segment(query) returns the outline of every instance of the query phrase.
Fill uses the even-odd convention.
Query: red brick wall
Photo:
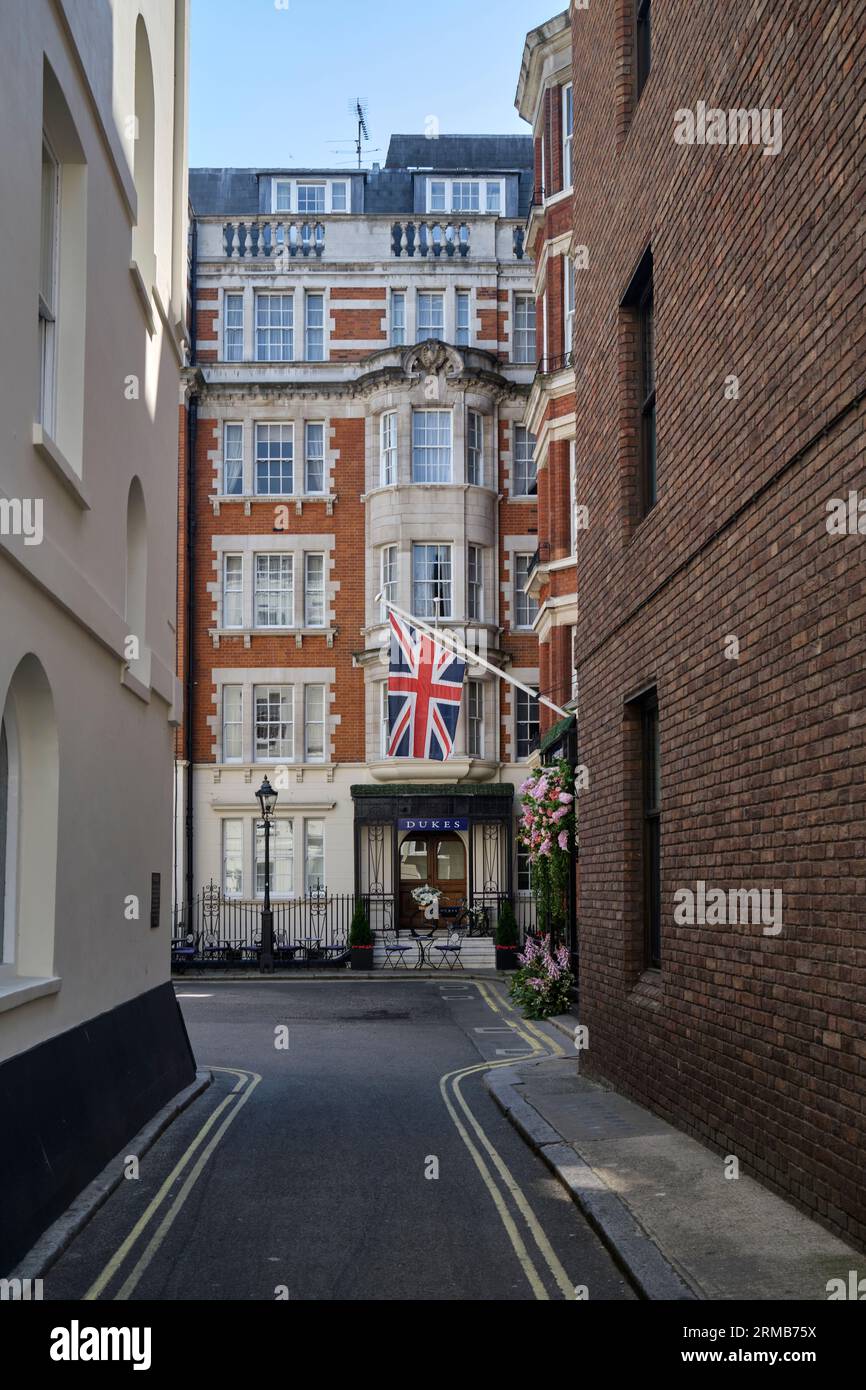
[[[217,649],[208,633],[213,627],[213,598],[206,586],[215,579],[213,535],[273,534],[275,501],[252,501],[249,517],[244,515],[244,503],[222,501],[218,517],[206,500],[213,489],[213,461],[208,455],[218,445],[219,421],[199,416],[196,446],[196,492],[198,497],[196,547],[196,592],[194,600],[196,687],[193,727],[194,761],[213,762],[213,732],[206,720],[217,712],[211,670],[235,665],[246,668],[265,667],[334,667],[339,700],[330,706],[330,714],[342,716],[334,734],[335,758],[341,762],[365,759],[365,723],[363,671],[353,668],[352,653],[359,645],[359,632],[364,624],[364,569],[357,564],[359,536],[364,537],[364,509],[360,499],[364,485],[364,419],[335,419],[331,424],[330,447],[340,452],[336,467],[338,500],[331,517],[326,514],[326,503],[305,500],[301,517],[290,507],[290,531],[286,534],[335,534],[334,567],[329,576],[341,584],[334,601],[336,633],[333,648],[327,646],[326,637],[304,635],[302,648],[296,647],[294,634],[252,634],[250,647],[245,649],[243,637],[222,635]]]
[[[585,1065],[703,1140],[855,1242],[866,1240],[862,1184],[866,1001],[863,625],[866,609],[863,537],[827,535],[826,501],[866,487],[864,341],[866,337],[866,250],[861,233],[866,150],[857,128],[866,70],[861,7],[853,0],[816,0],[806,11],[792,0],[757,8],[748,0],[653,3],[653,71],[635,108],[626,4],[573,9],[575,109],[575,241],[590,249],[590,270],[577,273],[576,333],[578,498],[590,508],[590,528],[580,535],[579,675],[581,760],[589,767],[590,787],[581,797],[581,1010],[591,1039]],[[648,242],[653,247],[657,346],[659,502],[640,523],[634,507],[637,428],[633,325],[617,305]],[[661,738],[662,971],[643,970],[638,736],[629,698],[647,684],[658,690]],[[714,107],[782,107],[784,152],[675,145],[673,112],[700,99]],[[673,893],[700,880],[724,890],[761,886],[783,892],[783,931],[770,937],[757,925],[676,925]],[[725,399],[725,379],[739,377],[739,399]],[[739,638],[739,659],[726,659],[726,640]]]

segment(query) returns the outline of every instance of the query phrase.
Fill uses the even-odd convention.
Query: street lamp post
[[[270,900],[270,857],[269,850],[270,828],[273,819],[278,794],[271,786],[266,775],[256,795],[260,803],[264,825],[265,858],[264,902],[261,917],[261,938],[260,971],[264,973],[272,973],[274,968],[273,947],[273,916]]]

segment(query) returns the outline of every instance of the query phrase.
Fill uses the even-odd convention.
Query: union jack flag
[[[391,633],[388,689],[389,757],[425,758],[442,761],[450,756],[459,715],[466,661],[391,612],[389,616]]]

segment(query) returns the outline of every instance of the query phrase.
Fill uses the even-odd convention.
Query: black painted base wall
[[[195,1062],[171,983],[166,983],[0,1064],[0,1275],[7,1275],[44,1230],[162,1106],[195,1078]]]

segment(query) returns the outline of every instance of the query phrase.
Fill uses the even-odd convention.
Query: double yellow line
[[[174,1185],[204,1143],[219,1118],[224,1115],[223,1121],[202,1150],[132,1269],[114,1297],[114,1301],[124,1301],[130,1298],[160,1247],[209,1159],[225,1134],[262,1079],[259,1074],[235,1068],[213,1067],[212,1071],[234,1075],[237,1079],[232,1091],[219,1103],[181,1157],[128,1235],[84,1296],[84,1300],[97,1300],[119,1272],[125,1261],[166,1200]]]
[[[528,1052],[500,1061],[486,1061],[447,1073],[440,1080],[439,1087],[447,1110],[487,1189],[536,1300],[550,1300],[536,1261],[540,1258],[565,1299],[575,1300],[575,1290],[519,1184],[463,1096],[461,1086],[466,1077],[520,1061],[545,1056],[564,1056],[564,1049],[528,1020],[517,1021],[510,1008],[505,1012],[487,985],[474,981],[475,986],[484,1002],[527,1044]],[[521,1230],[509,1206],[509,1199],[537,1250],[537,1256],[531,1255]]]

